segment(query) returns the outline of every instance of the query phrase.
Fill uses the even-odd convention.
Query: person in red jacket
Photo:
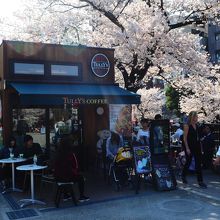
[[[79,191],[80,195],[79,202],[89,201],[89,197],[84,196],[84,186],[85,184],[84,177],[79,173],[78,168],[78,162],[73,150],[73,146],[72,141],[70,137],[63,137],[60,141],[58,148],[56,157],[55,162],[55,172],[54,174],[57,181],[62,182],[74,182],[78,183]]]

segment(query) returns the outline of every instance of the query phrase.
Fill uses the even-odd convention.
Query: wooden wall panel
[[[84,105],[83,108],[84,115],[83,122],[83,134],[84,145],[85,151],[84,151],[86,159],[85,160],[88,166],[93,165],[95,165],[94,164],[96,160],[96,144],[98,140],[97,132],[100,130],[109,129],[109,112],[108,105],[101,105],[104,109],[104,114],[100,116],[96,112],[96,108],[100,106],[92,105]]]
[[[6,65],[6,79],[9,80],[35,81],[35,82],[40,80],[42,82],[50,80],[54,82],[56,81],[53,76],[49,78],[45,76],[20,76],[12,77],[9,73],[9,60],[15,59],[16,60],[43,61],[44,62],[64,62],[81,63],[83,71],[82,78],[81,82],[75,82],[75,83],[98,84],[114,84],[115,77],[114,74],[114,50],[107,49],[101,48],[83,47],[79,47],[58,45],[49,44],[33,43],[22,42],[4,41],[7,49],[7,56],[5,61]],[[100,78],[96,76],[92,73],[90,65],[92,57],[97,53],[101,53],[105,54],[108,58],[111,65],[109,73],[106,77]],[[69,77],[68,79],[62,79],[62,82],[70,83]],[[59,79],[57,82],[61,83]]]

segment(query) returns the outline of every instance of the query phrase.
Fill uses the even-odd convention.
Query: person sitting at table
[[[37,164],[43,164],[43,152],[41,148],[40,144],[36,143],[33,142],[33,137],[30,135],[26,135],[24,138],[24,143],[23,147],[20,148],[20,153],[22,153],[24,158],[25,158],[29,159],[22,163],[23,165],[33,163],[33,158],[35,154],[37,157]],[[30,182],[29,180],[29,176],[25,173],[19,172],[18,180],[17,181],[21,184],[24,191],[26,191],[29,187]]]
[[[79,202],[89,201],[89,197],[85,196],[84,191],[85,181],[83,175],[79,173],[78,164],[78,162],[76,156],[74,152],[74,146],[69,136],[63,136],[60,141],[57,152],[55,160],[55,167],[54,176],[57,182],[74,182],[78,183],[79,193],[80,193]]]
[[[16,143],[16,139],[14,137],[10,137],[8,143],[5,147],[1,149],[0,154],[0,159],[3,159],[10,158],[11,154],[15,157],[18,157],[19,155],[18,147],[17,147]],[[4,165],[0,167],[0,180],[3,186],[3,188],[6,188],[9,184],[11,177],[11,168],[9,164],[4,164]]]
[[[29,135],[27,135],[24,137],[24,141],[23,154],[24,158],[31,158],[35,156],[33,155],[39,156],[43,154],[40,144],[36,143],[33,142],[33,137]]]
[[[18,157],[19,155],[19,150],[17,146],[15,137],[10,137],[7,145],[1,149],[0,154],[0,159],[10,158],[8,157],[10,157],[10,153],[12,153],[14,157]]]

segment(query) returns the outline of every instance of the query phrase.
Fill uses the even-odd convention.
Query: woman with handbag
[[[207,188],[207,185],[203,182],[202,167],[202,152],[197,123],[198,121],[198,116],[196,112],[192,110],[189,114],[188,120],[187,124],[184,125],[184,134],[183,139],[185,147],[186,163],[183,170],[182,175],[182,183],[187,184],[186,176],[187,172],[192,160],[193,156],[195,160],[195,166],[197,177],[198,185],[202,188]]]

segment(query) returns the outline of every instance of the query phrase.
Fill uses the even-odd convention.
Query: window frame
[[[215,35],[215,39],[216,41],[220,41],[220,32],[216,32]],[[218,36],[218,40],[217,38]]]
[[[48,69],[48,76],[49,74],[50,78],[55,79],[67,79],[69,80],[73,79],[74,81],[78,81],[82,80],[82,64],[77,62],[49,62],[47,63]],[[53,75],[52,72],[52,65],[74,66],[78,66],[78,74],[77,76],[65,75]]]
[[[9,61],[10,65],[9,63],[10,74],[12,74],[14,76],[24,76],[22,77],[26,76],[37,77],[41,77],[46,75],[46,67],[45,62],[41,61],[29,60],[11,60]],[[21,64],[30,64],[43,65],[43,74],[39,74],[29,73],[30,74],[24,73],[16,73],[15,70],[15,65],[16,63]]]
[[[83,64],[78,62],[66,62],[38,60],[34,60],[16,59],[10,59],[8,62],[8,69],[9,67],[8,75],[11,79],[20,80],[27,80],[31,81],[36,80],[51,82],[55,82],[59,81],[66,82],[72,81],[75,82],[81,82],[83,78]],[[15,73],[14,64],[16,63],[35,64],[43,64],[44,66],[44,74],[18,74]],[[58,75],[52,75],[51,72],[51,65],[63,65],[78,66],[78,76]]]
[[[67,63],[69,64],[59,63],[50,63],[50,68],[49,66],[50,70],[50,73],[51,77],[79,77],[80,73],[80,66],[79,64]],[[53,74],[52,69],[53,66],[61,66],[65,67],[63,66],[72,67],[77,67],[78,69],[78,74],[76,75],[65,75],[59,74],[61,75],[57,74]]]
[[[220,50],[216,50],[215,54],[215,58],[217,63],[220,63]]]

